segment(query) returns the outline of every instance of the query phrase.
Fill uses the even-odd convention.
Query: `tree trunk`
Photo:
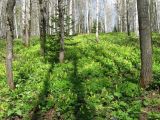
[[[135,33],[136,33],[136,36],[139,36],[138,8],[137,8],[137,3],[136,3],[136,14],[135,14]],[[137,1],[136,1],[137,2]]]
[[[59,27],[60,31],[59,35],[60,41],[60,48],[59,59],[60,63],[63,63],[64,59],[64,15],[63,4],[63,0],[58,0],[58,4],[59,18]]]
[[[141,76],[140,83],[141,87],[145,88],[149,85],[152,80],[152,53],[151,36],[150,20],[149,15],[149,0],[138,0],[137,2],[138,12],[139,24],[140,40],[141,56]]]
[[[72,13],[73,19],[73,34],[76,34],[76,0],[73,0],[73,15]]]
[[[14,19],[15,31],[15,35],[18,40],[19,35],[18,37],[18,26],[17,21],[16,10],[14,8]]]
[[[107,33],[107,0],[103,0],[104,2],[104,32]]]
[[[91,33],[89,31],[89,0],[86,0],[86,30],[87,34]]]
[[[10,89],[14,89],[15,88],[13,78],[12,64],[13,56],[13,46],[14,30],[14,12],[13,12],[15,4],[16,3],[15,0],[8,0],[6,12],[7,14],[7,21],[6,28],[7,26],[6,37],[7,42],[6,45],[6,50],[7,50],[6,54],[7,52],[6,57],[6,68],[7,78],[7,82],[10,88]]]
[[[99,0],[97,0],[96,7],[96,41],[99,42]]]
[[[28,47],[29,45],[29,1],[25,0],[23,0],[23,1],[22,5],[23,3],[22,8],[23,6],[22,10],[23,9],[22,13],[23,21],[23,39],[24,45]]]
[[[32,0],[30,0],[30,10],[29,11],[30,11],[30,19],[29,19],[29,40],[31,38],[32,28],[31,26],[32,25]],[[30,41],[30,40],[29,41]]]
[[[72,22],[72,18],[73,20],[72,16],[73,17],[72,15],[73,11],[73,1],[71,0],[69,2],[69,14],[70,18],[69,25],[69,35],[73,35]]]
[[[127,18],[127,35],[130,36],[130,29],[129,16],[129,0],[126,0],[126,4],[127,8],[126,6]]]
[[[40,51],[42,56],[45,57],[45,51],[46,37],[46,5],[44,0],[39,0],[40,10],[40,26],[39,24],[40,30]]]

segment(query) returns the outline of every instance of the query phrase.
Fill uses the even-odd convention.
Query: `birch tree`
[[[88,35],[89,33],[89,0],[86,0],[86,31]]]
[[[96,41],[99,42],[99,0],[97,0],[96,3]]]
[[[73,34],[72,23],[73,15],[72,17],[73,11],[73,0],[69,0],[69,14],[70,18],[69,25],[70,23],[69,28],[69,35],[72,35]]]

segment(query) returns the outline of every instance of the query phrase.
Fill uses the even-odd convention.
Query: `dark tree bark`
[[[45,53],[46,49],[45,51],[46,37],[46,16],[47,18],[46,13],[46,5],[45,0],[39,0],[40,10],[40,23],[39,21],[40,25],[39,24],[40,28],[40,48],[41,54],[44,58],[45,57]]]
[[[30,38],[31,40],[32,27],[31,28],[32,22],[32,0],[30,0],[30,14],[29,27],[29,40]],[[29,41],[30,44],[30,40]]]
[[[13,78],[12,64],[13,56],[13,47],[14,31],[14,8],[16,1],[14,0],[8,0],[7,5],[6,12],[7,16],[7,20],[6,27],[7,28],[6,35],[6,52],[7,50],[6,55],[6,68],[7,78],[7,82],[10,88],[10,89],[14,89],[15,88]]]
[[[129,0],[126,0],[126,4],[127,8],[126,6],[127,14],[127,35],[130,36],[130,29],[129,16]]]
[[[151,35],[150,21],[149,12],[149,0],[137,0],[138,13],[139,25],[140,40],[141,56],[141,74],[140,83],[141,87],[145,88],[149,85],[152,80],[152,52]]]
[[[60,31],[59,35],[60,41],[60,48],[59,59],[60,63],[63,63],[64,59],[64,13],[63,4],[63,0],[58,0],[58,5],[59,19],[59,27]]]
[[[50,2],[48,1],[46,1],[46,33],[49,34],[50,33],[49,30],[50,25],[49,24],[49,20],[50,18],[49,14],[49,10],[50,4],[49,6]]]

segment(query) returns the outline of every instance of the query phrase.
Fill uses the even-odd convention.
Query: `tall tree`
[[[45,56],[45,51],[46,37],[46,16],[47,18],[46,11],[46,5],[45,0],[39,0],[40,10],[40,19],[39,17],[40,21],[39,23],[40,25],[39,24],[40,30],[40,48],[41,54],[44,58]]]
[[[77,33],[76,32],[76,0],[73,0],[73,11],[72,15],[73,21],[73,34]]]
[[[28,47],[29,45],[30,40],[29,42],[30,39],[29,36],[30,38],[29,33],[29,31],[30,27],[29,29],[30,25],[29,27],[30,17],[30,1],[28,0],[23,0],[22,3],[22,12],[23,26],[23,39],[24,45]]]
[[[86,31],[88,35],[90,31],[89,30],[89,0],[86,0]]]
[[[18,27],[17,20],[16,9],[14,9],[14,22],[15,30],[14,34],[16,35],[14,35],[17,39],[19,37],[18,34]]]
[[[126,0],[126,17],[127,21],[126,19],[127,23],[127,35],[130,36],[130,28],[129,15],[129,0]]]
[[[96,5],[96,41],[99,42],[99,0],[97,0]]]
[[[159,0],[150,0],[150,17],[151,21],[150,19],[151,25],[151,31],[156,32],[158,31],[158,27],[157,14],[157,1]]]
[[[60,29],[59,33],[60,43],[60,48],[59,59],[60,63],[63,63],[64,59],[64,10],[63,6],[64,8],[63,4],[63,0],[58,0],[58,5],[59,19],[59,31]]]
[[[148,86],[152,79],[152,53],[151,36],[150,20],[149,9],[149,0],[137,0],[138,13],[139,25],[140,40],[141,56],[141,76],[140,81],[141,87],[146,88]]]
[[[107,0],[103,0],[104,4],[104,32],[107,33]]]
[[[73,33],[72,24],[73,26],[72,22],[73,16],[72,17],[73,11],[73,0],[69,0],[69,14],[70,18],[69,25],[70,23],[69,28],[69,35],[72,35]]]
[[[29,19],[29,40],[31,38],[32,28],[31,26],[32,25],[32,17],[34,17],[32,16],[32,0],[30,0],[30,10],[29,9],[30,19]],[[30,40],[29,41],[30,41]]]
[[[7,52],[6,57],[6,66],[7,80],[8,84],[11,89],[14,89],[15,88],[13,78],[12,64],[13,56],[13,47],[14,31],[14,8],[16,1],[14,0],[8,0],[7,5],[6,11],[7,17],[7,21],[6,25],[7,29],[6,34],[6,41],[7,39],[6,43],[7,41],[6,48],[7,51],[6,54]]]
[[[127,29],[126,24],[126,2],[125,1],[127,0],[120,0],[121,2],[120,1],[121,13],[121,32],[126,32],[126,27]]]

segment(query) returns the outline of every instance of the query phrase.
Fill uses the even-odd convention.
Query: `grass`
[[[109,33],[100,35],[100,43],[95,43],[95,34],[85,35],[79,35],[74,37],[70,40],[66,40],[66,58],[64,64],[49,62],[45,63],[39,53],[39,45],[38,38],[33,38],[31,46],[28,48],[23,47],[21,40],[16,40],[14,46],[14,80],[16,84],[16,89],[13,91],[9,90],[6,84],[5,65],[5,60],[3,56],[5,56],[4,41],[0,41],[0,83],[0,119],[13,118],[28,120],[35,119],[53,119],[76,120],[101,120],[108,119],[131,120],[138,120],[140,113],[144,113],[144,110],[148,115],[148,119],[160,119],[159,108],[160,105],[159,96],[156,91],[159,85],[160,77],[160,58],[158,55],[160,51],[159,44],[160,35],[156,33],[153,34],[154,54],[154,61],[153,70],[154,82],[148,91],[142,91],[139,87],[140,55],[139,46],[139,42],[135,35],[128,37],[123,33]]]

